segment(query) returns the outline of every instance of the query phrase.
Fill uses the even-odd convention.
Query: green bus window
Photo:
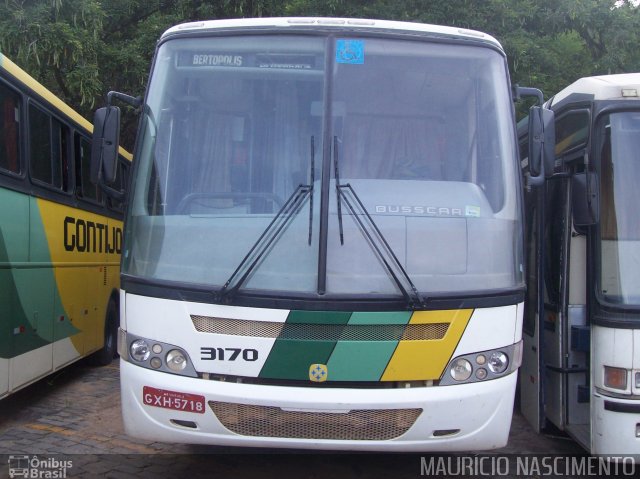
[[[20,110],[20,96],[2,85],[0,86],[0,169],[18,174],[21,172],[19,156],[19,132]]]
[[[30,161],[32,178],[63,191],[69,191],[69,169],[67,135],[68,130],[66,126],[43,111],[31,105],[29,109],[30,149]]]
[[[559,157],[565,154],[585,146],[587,142],[590,120],[590,116],[588,110],[583,110],[569,113],[560,117],[556,122],[556,139],[555,156]]]

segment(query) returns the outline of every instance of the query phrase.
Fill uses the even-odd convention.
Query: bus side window
[[[76,193],[78,197],[87,200],[102,204],[102,193],[99,187],[90,181],[91,144],[89,140],[81,136],[76,134],[76,143],[75,147],[76,155]]]
[[[63,191],[69,191],[69,162],[68,139],[68,128],[58,120],[31,104],[29,110],[30,146],[30,156],[31,178]]]
[[[21,173],[19,154],[20,100],[20,96],[4,86],[0,84],[0,169],[19,174]]]
[[[582,110],[572,111],[558,117],[555,124],[556,136],[556,142],[555,151],[556,157],[560,157],[582,148],[587,144],[589,131],[590,119],[590,112],[586,109]]]

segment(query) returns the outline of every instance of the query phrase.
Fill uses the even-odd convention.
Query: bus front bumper
[[[517,372],[487,382],[445,386],[392,389],[359,389],[274,386],[242,384],[191,378],[149,370],[121,360],[120,365],[123,418],[126,433],[130,436],[162,442],[277,448],[369,451],[463,451],[495,449],[506,445],[511,422]],[[397,437],[387,437],[390,431],[402,431]],[[350,431],[359,430],[359,438],[350,437]],[[192,403],[185,411],[180,404]],[[255,418],[246,415],[246,411],[253,411]],[[317,430],[320,437],[311,437]],[[202,401],[194,407],[193,400]],[[220,419],[220,408],[225,411]]]
[[[634,457],[636,462],[640,464],[640,401],[632,399],[626,399],[606,397],[596,393],[592,395],[592,411],[594,424],[592,428],[592,454],[611,456],[629,456]]]

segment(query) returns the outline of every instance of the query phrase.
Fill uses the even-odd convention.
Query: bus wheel
[[[110,364],[116,355],[117,353],[117,333],[119,325],[119,312],[115,301],[112,298],[109,302],[105,321],[104,342],[103,348],[96,352],[92,358],[92,362],[96,365],[102,366]]]

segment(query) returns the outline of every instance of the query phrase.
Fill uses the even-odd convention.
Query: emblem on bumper
[[[309,379],[313,382],[323,382],[327,380],[328,374],[328,369],[326,365],[322,364],[311,364],[309,368]]]

